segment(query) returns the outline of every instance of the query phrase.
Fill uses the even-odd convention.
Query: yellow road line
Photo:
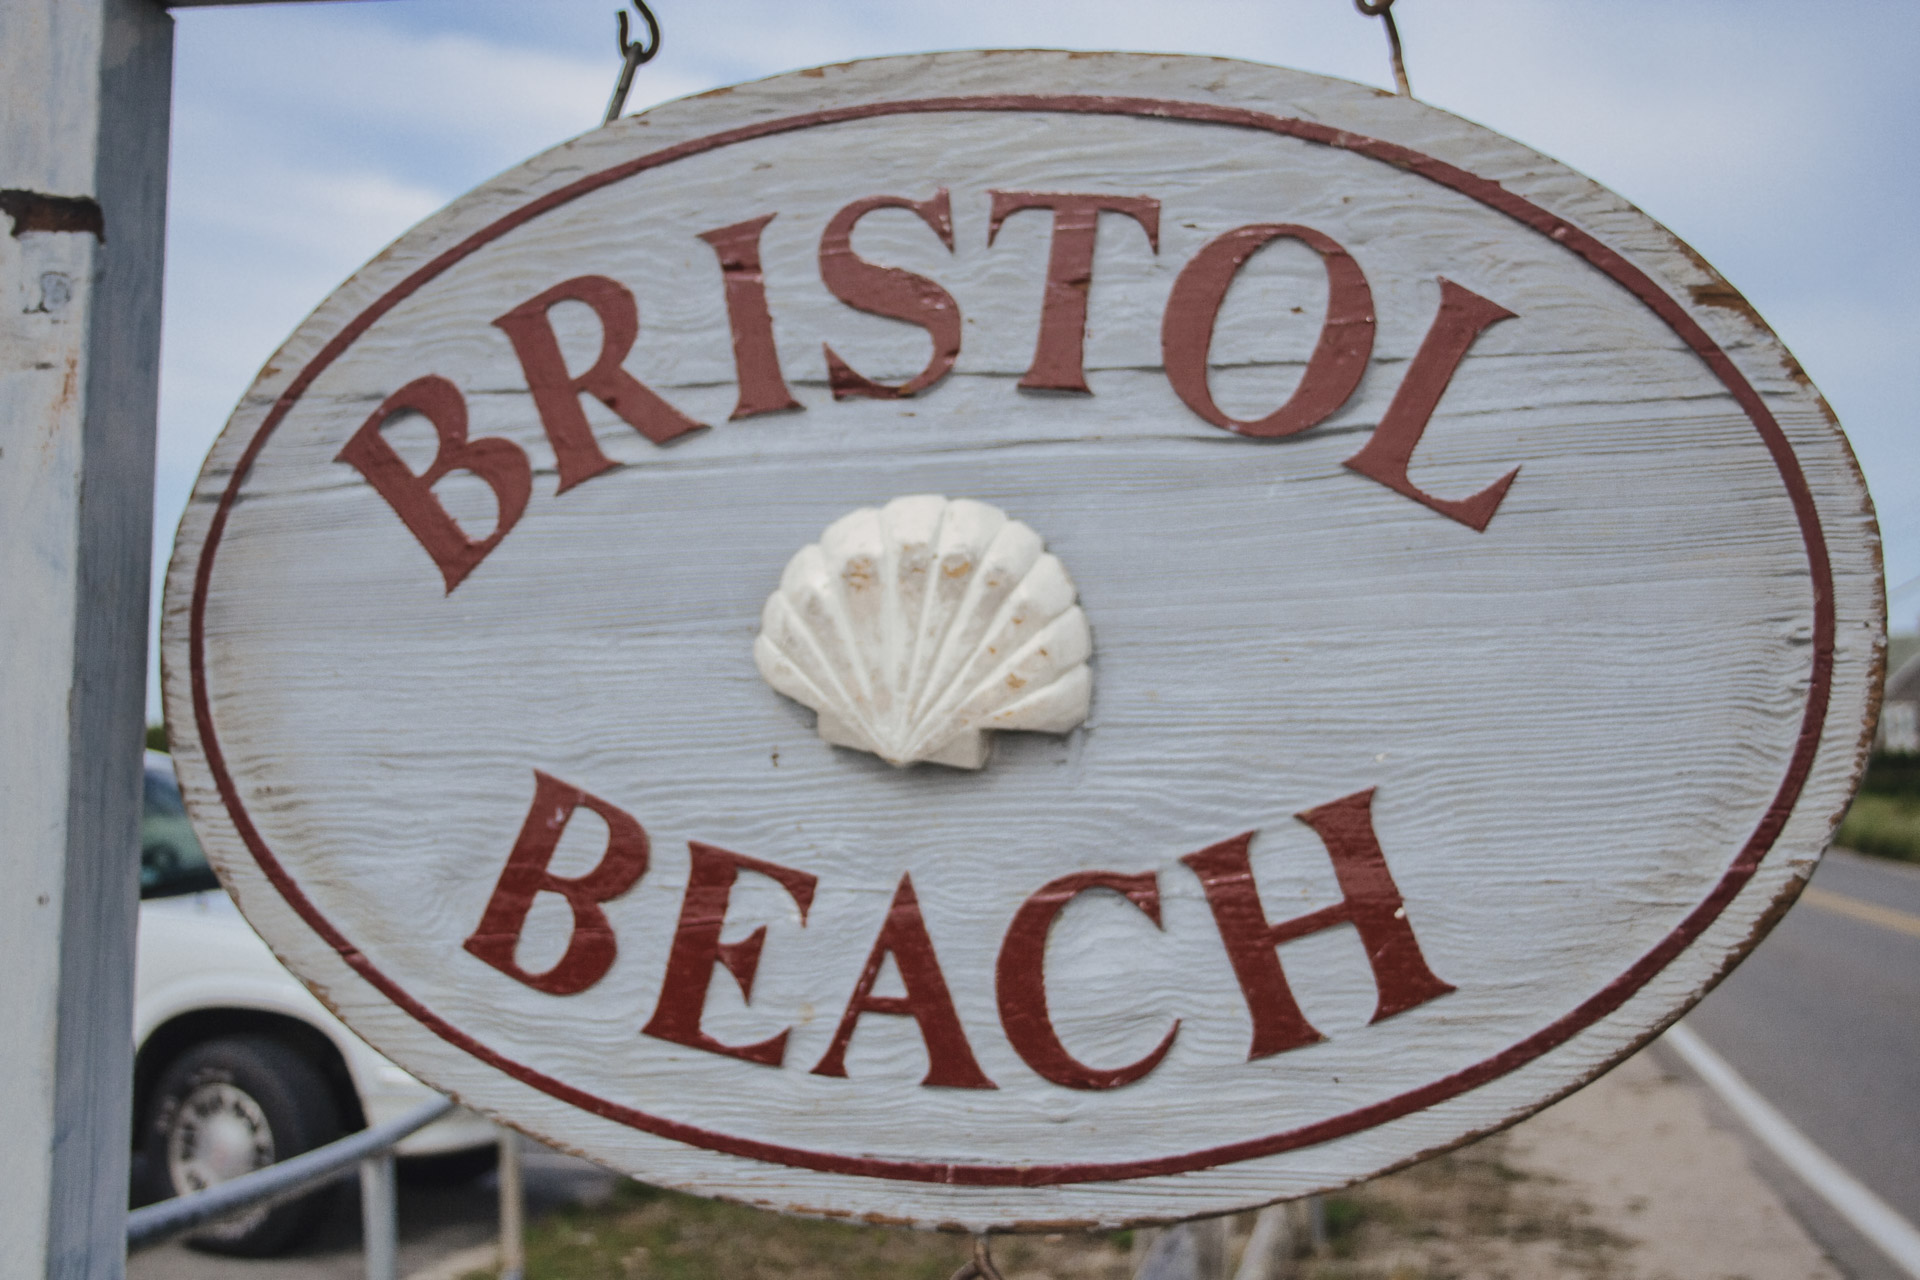
[[[1802,900],[1821,909],[1844,915],[1920,939],[1920,916],[1818,888],[1810,886],[1803,891]]]

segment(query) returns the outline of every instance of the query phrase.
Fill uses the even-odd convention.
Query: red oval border
[[[1751,877],[1790,816],[1812,764],[1829,703],[1836,624],[1830,561],[1814,500],[1790,443],[1759,395],[1700,325],[1647,275],[1598,239],[1488,179],[1402,146],[1320,124],[1235,107],[1126,96],[991,95],[868,103],[764,121],[663,148],[575,181],[505,215],[417,269],[345,326],[296,376],[276,401],[240,458],[220,499],[197,561],[190,611],[189,663],[193,706],[200,742],[228,814],[262,871],[296,913],[371,985],[442,1039],[502,1072],[571,1106],[641,1131],[717,1152],[820,1172],[964,1186],[1039,1186],[1169,1175],[1285,1152],[1355,1133],[1446,1101],[1532,1062],[1623,1005],[1708,928]],[[1405,1094],[1301,1128],[1179,1155],[1118,1162],[1056,1165],[989,1165],[902,1161],[816,1152],[712,1132],[606,1101],[505,1057],[440,1018],[371,964],[309,901],[266,845],[241,802],[215,734],[205,679],[204,614],[215,555],[234,501],[264,443],[322,371],[399,302],[485,245],[572,200],[645,171],[733,144],[824,125],[886,115],[947,112],[1018,112],[1132,116],[1243,128],[1320,144],[1375,159],[1459,192],[1557,242],[1619,283],[1670,327],[1725,385],[1754,424],[1785,483],[1807,548],[1815,605],[1813,666],[1807,705],[1786,776],[1764,816],[1719,882],[1673,931],[1599,992],[1554,1022],[1491,1058]]]

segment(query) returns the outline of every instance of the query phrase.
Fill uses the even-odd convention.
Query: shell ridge
[[[824,705],[831,701],[831,697],[813,681],[772,641],[764,635],[756,640],[754,653],[756,666],[763,677],[779,692],[810,707]]]
[[[971,729],[1024,727],[1010,721],[1017,707],[1032,701],[1082,669],[1092,646],[1083,611],[1076,604],[1050,620],[979,679],[958,688],[959,692],[942,701],[950,703],[944,714],[951,721],[944,733],[936,726],[911,745],[915,754],[931,754],[960,732]],[[1009,721],[995,726],[986,722],[997,720]]]
[[[886,558],[885,538],[878,510],[864,507],[835,522],[822,538],[823,552],[831,548],[827,558],[833,595],[839,605],[848,642],[848,657],[861,691],[858,723],[870,738],[883,741],[881,730],[890,705],[884,667],[884,565]]]
[[[839,696],[827,706],[816,706],[815,711],[829,714],[870,737],[870,700],[864,685],[865,674],[857,657],[857,640],[837,589],[839,574],[818,543],[802,550],[790,566],[795,582],[783,591],[800,624],[799,628],[821,656],[821,665]]]
[[[803,598],[805,607],[795,608],[809,636],[819,648],[827,666],[831,669],[846,701],[846,710],[852,712],[864,699],[865,690],[857,685],[862,675],[857,660],[853,657],[854,641],[850,623],[834,594],[830,581],[826,584],[809,584]]]
[[[1090,706],[1091,675],[1083,664],[1064,672],[1058,679],[1035,690],[982,720],[980,730],[1021,730],[1060,733],[1069,732],[1084,721]]]
[[[885,703],[877,718],[876,729],[885,739],[890,748],[898,745],[900,716],[898,674],[898,657],[901,639],[904,580],[904,548],[891,520],[900,501],[895,499],[877,512],[881,535],[880,542],[878,617],[879,643],[876,648],[875,662],[879,669],[880,681],[886,692]]]
[[[818,701],[807,702],[817,711],[828,702],[841,707],[849,706],[853,699],[842,683],[828,655],[824,653],[813,630],[805,625],[805,619],[785,595],[775,594],[769,601],[763,617],[761,640],[766,641],[772,650],[815,690]]]
[[[939,553],[935,559],[935,589],[945,586],[948,578],[956,576],[947,566],[949,555],[957,552],[966,555],[965,585],[944,595],[945,615],[940,621],[940,637],[930,660],[921,667],[909,712],[909,723],[916,729],[924,717],[927,699],[935,697],[944,683],[943,671],[950,661],[948,655],[956,643],[956,629],[963,629],[968,605],[977,597],[982,564],[993,541],[1008,522],[1001,516],[1003,523],[995,527],[987,537],[977,543],[972,539],[950,550],[943,537]],[[954,523],[963,525],[968,518],[978,519],[986,511],[998,512],[981,504],[960,500],[948,507],[949,514],[961,518]],[[970,532],[963,527],[959,531],[963,538]]]
[[[997,664],[1002,655],[987,650],[1007,647],[993,642],[1003,639],[1009,621],[1025,600],[1021,590],[1044,564],[1059,565],[1056,558],[1038,552],[1039,539],[1026,525],[1010,520],[985,553],[967,602],[971,606],[974,623],[948,642],[958,647],[944,652],[938,691],[929,690],[927,705],[921,708],[913,726],[916,739],[939,733],[937,723],[957,702],[965,700],[976,683],[975,672]],[[1001,586],[988,583],[993,571],[1010,567],[995,561],[992,554],[1003,536],[1026,546],[1001,549],[1037,552],[1017,574],[1009,573]],[[979,619],[979,607],[995,591],[1000,595],[989,616]]]
[[[995,670],[1005,666],[1027,643],[1026,637],[1009,644],[1010,639],[1037,617],[1039,628],[1047,627],[1073,607],[1074,587],[1056,557],[1042,554],[1005,595],[992,619],[983,627],[971,661],[963,666],[948,687],[948,696],[963,683],[976,685],[994,676]],[[1051,586],[1056,600],[1050,600],[1044,589]],[[1042,581],[1051,574],[1053,582]]]
[[[941,531],[949,504],[942,495],[912,495],[891,500],[880,513],[888,544],[889,656],[888,675],[892,688],[892,703],[887,732],[897,746],[903,747],[911,735],[912,687],[921,649],[921,637],[933,596],[931,578]],[[923,529],[910,522],[931,517]]]
[[[910,739],[917,679],[930,617],[937,604],[936,579],[938,568],[938,549],[946,523],[947,505],[942,497],[941,507],[928,531],[924,548],[925,559],[916,607],[902,615],[903,635],[898,693],[898,734],[903,743]]]
[[[925,645],[925,635],[938,599],[935,578],[938,572],[940,548],[946,527],[949,507],[943,506],[928,539],[928,580],[924,586],[919,613],[915,623],[905,672],[908,680],[903,690],[903,717],[910,729],[917,688],[920,657]]]
[[[946,529],[943,520],[943,537],[935,562],[935,587],[937,594],[937,639],[930,628],[927,638],[933,640],[927,660],[918,668],[910,714],[912,724],[917,725],[924,711],[926,699],[933,695],[946,654],[953,643],[956,628],[962,626],[967,603],[976,587],[981,558],[992,537],[980,538],[978,528],[968,529],[967,524],[970,519],[977,525],[981,516],[976,506],[962,500],[948,508],[953,530]],[[948,564],[956,554],[964,560],[964,570],[958,573]],[[958,543],[950,544],[945,540],[948,532],[955,534]],[[948,585],[954,577],[964,578],[964,582]]]
[[[916,705],[914,723],[916,737],[925,733],[928,720],[937,715],[950,696],[953,683],[963,677],[971,651],[983,641],[1006,596],[1014,591],[1030,569],[1031,563],[1016,574],[1008,574],[1004,556],[1011,548],[1002,544],[1030,540],[1037,545],[1037,535],[1018,521],[1007,520],[999,526],[977,554],[969,581],[935,665],[930,672],[924,696]],[[990,613],[983,620],[983,600],[993,605]],[[990,593],[1001,593],[1001,600],[989,600]]]

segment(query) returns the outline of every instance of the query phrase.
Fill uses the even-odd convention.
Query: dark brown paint
[[[1252,873],[1249,854],[1252,831],[1182,858],[1200,879],[1254,1024],[1249,1061],[1296,1049],[1325,1039],[1306,1019],[1292,993],[1276,950],[1281,944],[1343,925],[1352,925],[1358,933],[1377,986],[1374,1023],[1455,990],[1429,969],[1371,824],[1371,788],[1295,816],[1321,836],[1343,896],[1336,904],[1275,924],[1267,920]]]
[[[845,1078],[845,1056],[860,1017],[871,1013],[909,1017],[917,1024],[927,1050],[928,1070],[921,1083],[926,1086],[989,1090],[997,1087],[979,1067],[967,1039],[936,956],[910,877],[903,876],[829,1047],[812,1074]],[[871,994],[887,956],[893,957],[906,992],[903,997],[884,997]]]
[[[661,444],[704,426],[678,411],[622,367],[639,334],[638,306],[630,290],[605,276],[587,275],[564,281],[526,301],[493,321],[511,340],[556,459],[560,493],[616,465],[599,447],[580,401],[582,395],[593,395],[654,444]],[[564,300],[583,303],[593,309],[602,327],[602,347],[592,366],[578,376],[569,374],[549,312]]]
[[[788,1030],[748,1046],[731,1046],[718,1041],[703,1029],[702,1020],[710,982],[717,965],[725,968],[739,986],[743,1000],[750,1000],[767,931],[763,924],[744,939],[729,944],[720,941],[733,887],[741,870],[761,875],[780,883],[797,905],[804,926],[818,880],[813,875],[698,842],[690,842],[689,880],[655,1012],[642,1031],[651,1037],[775,1067],[783,1062]]]
[[[534,796],[524,823],[477,928],[463,945],[466,951],[530,988],[560,997],[588,990],[605,976],[617,956],[617,943],[602,905],[628,892],[647,870],[650,843],[642,826],[631,814],[537,769]],[[547,971],[532,974],[518,964],[515,953],[533,901],[541,891],[562,895],[573,913],[573,931],[562,957]],[[606,822],[609,836],[603,854],[593,868],[579,876],[565,878],[548,868],[561,836],[576,810],[583,806]]]
[[[1374,342],[1375,320],[1371,291],[1357,262],[1341,245],[1320,231],[1292,224],[1256,224],[1229,231],[1202,247],[1176,277],[1162,320],[1163,362],[1171,385],[1184,403],[1208,423],[1255,438],[1278,438],[1298,434],[1328,419],[1353,394],[1365,372]],[[1328,301],[1322,331],[1297,388],[1284,403],[1262,419],[1236,420],[1218,407],[1209,386],[1208,361],[1219,309],[1239,269],[1259,250],[1278,239],[1296,239],[1320,256],[1328,278]]]
[[[1176,1018],[1155,1049],[1129,1065],[1106,1069],[1093,1067],[1074,1057],[1063,1044],[1051,1019],[1045,985],[1046,944],[1051,927],[1061,910],[1077,896],[1098,889],[1120,894],[1159,927],[1162,919],[1155,873],[1125,874],[1095,871],[1074,874],[1053,880],[1030,897],[1015,914],[1003,941],[996,967],[996,991],[1003,1029],[1013,1047],[1035,1072],[1052,1083],[1080,1090],[1108,1090],[1138,1081],[1160,1064],[1177,1036],[1181,1021]]]
[[[523,514],[531,494],[531,468],[523,451],[510,441],[495,437],[468,440],[468,412],[463,394],[448,379],[431,375],[410,382],[388,397],[358,429],[335,459],[355,467],[396,513],[439,569],[449,595],[512,529]],[[497,506],[494,529],[484,538],[470,538],[435,496],[434,485],[456,470],[476,475],[493,491]],[[431,424],[439,438],[434,459],[425,472],[415,475],[383,436],[383,430],[392,419],[404,413],[417,413]]]
[[[1099,213],[1110,212],[1133,219],[1145,233],[1151,249],[1158,254],[1160,201],[1150,197],[1075,193],[1051,193],[992,190],[988,242],[992,245],[1006,217],[1029,208],[1052,211],[1052,232],[1038,334],[1032,363],[1018,385],[1022,388],[1090,393],[1084,373],[1084,346]]]
[[[12,220],[12,237],[17,239],[28,233],[67,233],[92,234],[101,244],[105,241],[103,209],[94,198],[50,195],[25,189],[0,189],[0,211]]]
[[[1477,531],[1484,531],[1520,470],[1517,466],[1470,498],[1442,499],[1416,486],[1407,475],[1411,458],[1442,396],[1470,347],[1486,328],[1514,316],[1513,312],[1443,277],[1439,281],[1441,300],[1437,315],[1382,420],[1361,450],[1344,462],[1344,466]]]
[[[830,388],[836,400],[852,397],[887,399],[910,397],[936,384],[953,368],[962,343],[962,317],[955,299],[937,283],[904,269],[874,265],[852,252],[851,239],[856,224],[869,213],[881,209],[902,209],[914,213],[935,232],[950,253],[955,248],[949,192],[944,187],[923,202],[896,196],[878,195],[853,202],[835,214],[823,232],[819,247],[819,268],[823,282],[840,301],[867,313],[914,324],[926,330],[933,347],[923,371],[901,384],[877,383],[854,370],[827,344],[823,344]]]
[[[703,233],[698,237],[713,247],[721,267],[738,384],[738,399],[730,420],[803,407],[791,394],[780,368],[759,248],[763,229],[777,214],[770,214]]]

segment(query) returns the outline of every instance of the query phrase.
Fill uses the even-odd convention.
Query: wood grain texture
[[[171,59],[171,19],[142,0],[4,0],[0,5],[1,182],[10,217],[0,217],[0,579],[6,602],[0,624],[0,818],[8,832],[8,893],[0,909],[0,960],[8,977],[0,1008],[7,1035],[0,1047],[0,1134],[10,1177],[0,1206],[1,1276],[118,1277],[124,1255],[141,752]]]
[[[959,54],[853,63],[666,105],[540,156],[431,218],[341,288],[276,354],[207,460],[170,569],[163,645],[177,762],[208,847],[249,918],[307,982],[377,1046],[467,1103],[656,1182],[788,1208],[970,1226],[1182,1218],[1337,1186],[1514,1119],[1593,1076],[1695,1000],[1799,888],[1852,792],[1885,636],[1876,532],[1863,484],[1829,412],[1773,337],[1710,270],[1622,199],[1507,140],[1416,103],[1321,78],[1229,61],[1125,55]],[[791,554],[845,512],[916,492],[980,499],[1031,525],[1070,569],[1094,636],[1092,717],[1068,738],[1002,733],[983,772],[893,767],[819,741],[810,713],[768,690],[751,659],[761,607]],[[1321,426],[1281,441],[1252,441],[1201,422],[1167,385],[1158,335],[1174,276],[1202,245],[1237,226],[1282,222],[1315,227],[1351,251],[1371,286],[1378,333],[1358,392]],[[1327,850],[1294,815],[1372,787],[1376,834],[1429,964],[1456,991],[1376,1023],[1369,961],[1348,927],[1286,943],[1283,966],[1322,1043],[1247,1062],[1249,1015],[1199,883],[1177,859],[1248,830],[1265,914],[1276,922],[1340,899]],[[652,839],[646,875],[603,907],[619,951],[603,979],[575,996],[539,994],[464,951],[527,814],[537,768],[636,816]],[[395,388],[431,372],[464,391],[472,436],[513,441],[534,470],[525,517],[451,594],[419,542],[338,452]],[[564,279],[605,274],[635,295],[641,330],[625,369],[708,429],[656,447],[588,398],[597,445],[619,465],[566,491],[499,316]],[[729,942],[767,929],[749,1001],[730,977],[710,985],[704,1028],[729,1045],[790,1033],[778,1068],[647,1037],[688,876],[692,840],[817,876],[808,914],[771,879],[741,875],[725,920]],[[1047,948],[1047,991],[1061,1042],[1085,1063],[1128,1064],[1181,1024],[1161,1065],[1113,1091],[1066,1090],[1029,1070],[998,1024],[993,960],[1019,905],[1049,880],[1087,871],[1155,874],[1160,924],[1112,893],[1082,896],[1060,913]],[[928,363],[926,332],[846,307],[821,284],[817,240],[834,211],[873,194],[923,201],[949,191],[954,248],[907,209],[876,209],[854,228],[853,252],[937,280],[964,317],[955,370],[915,398],[833,400],[822,342],[868,378],[897,383]],[[1211,393],[1233,418],[1264,416],[1301,380],[1328,296],[1315,252],[1282,240],[1250,260],[1225,297],[1212,347]],[[1412,483],[1451,498],[1521,470],[1483,534],[1343,467],[1383,416],[1439,307],[1441,275],[1514,312],[1470,348],[1413,458]],[[1100,221],[1088,307],[1085,396],[1027,391],[1050,245],[1044,217],[1010,218],[988,244],[991,190],[1148,195],[1162,202],[1157,255],[1128,217]],[[988,1090],[925,1088],[926,1050],[912,1020],[867,1014],[837,1079],[813,1074],[906,874]],[[782,376],[803,409],[739,420],[722,271],[701,233],[771,214],[759,245]],[[856,112],[877,103],[1035,93],[1163,99],[1197,118],[1039,109]],[[574,916],[551,892],[534,898],[518,957],[532,971],[560,960]],[[550,312],[572,371],[596,359],[601,331],[585,305]],[[496,519],[488,488],[450,475],[435,492],[474,537]],[[1349,143],[1401,147],[1495,186],[1479,197]],[[555,873],[585,873],[607,836],[583,811],[562,836]],[[1512,195],[1596,248],[1585,258],[1488,201]],[[685,156],[558,202],[570,183],[676,146]],[[1317,142],[1205,113],[1336,124],[1349,133]],[[385,434],[416,473],[435,455],[418,419]],[[1644,280],[1696,344],[1621,281]],[[529,206],[546,211],[500,236],[472,238]],[[838,110],[851,117],[789,130],[785,118]]]

